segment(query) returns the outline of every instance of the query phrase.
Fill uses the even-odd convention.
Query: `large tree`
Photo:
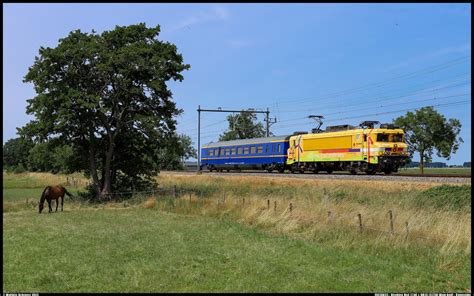
[[[113,168],[121,165],[114,162],[115,157],[125,151],[134,153],[127,153],[128,160],[142,162],[145,154],[151,158],[153,149],[146,149],[144,144],[151,139],[162,139],[174,134],[176,122],[174,118],[182,112],[172,100],[172,94],[165,83],[171,80],[183,81],[182,71],[190,68],[183,60],[175,45],[158,40],[160,27],[147,28],[144,23],[120,27],[98,34],[94,31],[90,34],[77,30],[70,33],[66,38],[60,39],[57,48],[40,48],[38,56],[25,77],[24,82],[33,82],[37,96],[28,100],[27,113],[35,115],[36,119],[20,129],[18,133],[34,137],[35,141],[40,142],[53,137],[65,143],[72,143],[76,149],[88,156],[88,172],[92,176],[93,187],[103,197],[108,196],[112,189]],[[156,172],[153,167],[131,170],[135,173],[152,174]],[[130,142],[139,143],[132,148],[127,143],[127,135]]]
[[[460,121],[456,119],[452,119],[446,120],[446,118],[431,107],[424,107],[415,111],[415,113],[409,111],[405,116],[401,116],[395,119],[394,123],[404,129],[405,133],[405,139],[408,145],[410,155],[418,151],[420,158],[420,166],[421,172],[423,175],[424,162],[433,160],[431,159],[435,149],[438,157],[442,157],[449,160],[452,153],[455,153],[459,147],[459,144],[463,142],[462,138],[458,137],[461,127]]]
[[[227,118],[229,125],[228,130],[219,136],[219,141],[226,141],[240,139],[246,139],[264,137],[266,136],[266,132],[261,122],[256,122],[257,118],[255,113],[244,111],[240,113],[235,115],[228,115]]]

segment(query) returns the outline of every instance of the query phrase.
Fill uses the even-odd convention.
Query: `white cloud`
[[[204,12],[199,13],[196,15],[191,16],[178,23],[170,28],[167,32],[168,33],[174,32],[179,30],[188,28],[189,30],[193,26],[204,23],[208,22],[217,21],[224,21],[229,19],[230,13],[228,9],[222,6],[213,6],[211,10]]]
[[[240,39],[231,39],[227,41],[227,42],[230,47],[237,48],[241,48],[250,46],[251,44],[250,42]]]

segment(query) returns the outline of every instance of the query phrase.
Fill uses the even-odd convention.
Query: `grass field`
[[[65,212],[39,215],[35,204],[46,182],[63,183],[65,176],[27,174],[15,177],[4,173],[3,256],[3,292],[409,292],[471,292],[470,185],[446,185],[419,183],[373,183],[321,180],[295,180],[243,177],[178,176],[162,175],[157,180],[163,188],[179,187],[179,198],[142,196],[124,203],[92,204],[65,199]],[[405,220],[410,222],[410,235],[406,237],[370,231],[370,227],[388,229],[387,209],[395,213],[395,232],[403,233]],[[358,232],[356,214],[360,212],[364,218],[364,231]],[[330,224],[327,220],[327,210],[331,209],[334,217]],[[25,195],[36,196],[35,200],[26,205]],[[288,201],[295,206],[292,213],[288,211]],[[38,187],[29,189],[26,185],[36,183]],[[271,199],[271,210],[267,209],[267,199]],[[273,209],[276,200],[279,207]]]
[[[432,174],[449,175],[453,174],[454,175],[464,175],[471,176],[471,168],[424,168],[424,174]],[[417,175],[421,174],[421,170],[418,168],[403,168],[399,170],[400,175],[401,174],[412,174]]]

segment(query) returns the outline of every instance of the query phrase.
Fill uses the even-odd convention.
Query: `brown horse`
[[[39,204],[39,213],[41,213],[43,209],[44,205],[44,201],[47,200],[49,208],[49,213],[53,212],[52,211],[51,202],[54,199],[56,202],[56,213],[58,209],[58,206],[59,198],[61,198],[61,211],[63,211],[63,207],[64,195],[66,194],[71,197],[73,196],[62,186],[58,185],[59,186],[47,186],[44,190],[41,196]]]

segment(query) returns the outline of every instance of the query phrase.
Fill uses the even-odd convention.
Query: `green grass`
[[[65,199],[65,212],[38,215],[36,203],[46,183],[60,181],[66,176],[33,175],[4,175],[3,202],[3,292],[338,292],[386,292],[429,291],[470,292],[470,232],[465,230],[470,221],[471,185],[412,185],[393,182],[339,182],[232,177],[162,176],[157,178],[161,186],[194,192],[191,203],[188,193],[178,198],[160,198],[156,201],[145,196],[118,203],[93,204]],[[404,232],[404,221],[410,221],[410,235],[405,242],[402,237],[365,231],[359,234],[352,211],[365,210],[364,226],[387,229],[387,209],[395,210],[395,232]],[[278,202],[278,212],[257,210],[266,204],[267,198]],[[333,212],[340,223],[326,224],[326,207]],[[284,215],[283,210],[290,200],[295,205],[294,216]],[[424,240],[419,236],[442,237],[439,241]],[[215,203],[225,195],[227,199],[225,206]],[[236,206],[245,197],[246,207]],[[67,187],[74,194],[77,188]],[[453,237],[446,237],[446,232],[453,233]],[[344,214],[353,215],[344,220]]]
[[[431,249],[415,245],[395,249],[382,247],[368,247],[361,241],[360,247],[356,244],[350,249],[341,249],[329,243],[300,240],[280,235],[274,235],[227,220],[196,216],[175,215],[149,209],[128,208],[118,209],[68,211],[57,214],[39,214],[28,211],[3,214],[3,292],[44,292],[331,292],[464,291],[470,288],[470,256],[454,261],[440,257]]]
[[[471,168],[424,168],[424,174],[430,174],[451,175],[449,174],[458,175],[462,175],[471,176]],[[421,174],[421,170],[418,168],[407,168],[405,169],[403,168],[399,170],[399,173],[404,174],[414,174],[416,175]]]
[[[434,207],[439,209],[452,210],[463,210],[471,212],[471,186],[467,185],[458,186],[443,185],[439,186],[433,187],[419,193],[414,200],[415,204],[420,207]]]

